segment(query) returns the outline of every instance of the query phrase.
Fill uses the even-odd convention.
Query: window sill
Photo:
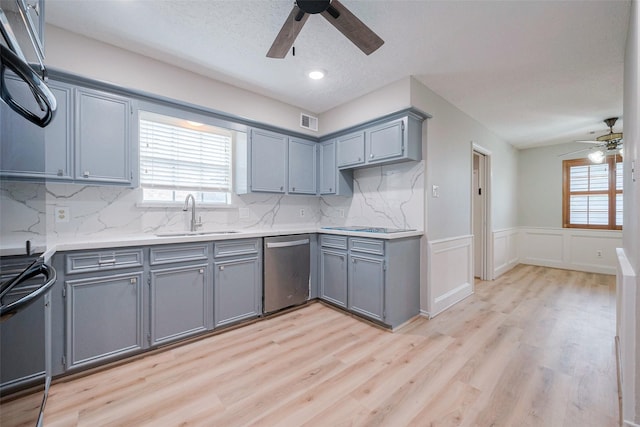
[[[184,206],[184,202],[155,202],[146,201],[142,202],[137,202],[135,206],[138,208],[156,208],[160,209],[169,208],[173,208],[182,210]],[[233,205],[229,204],[217,204],[211,203],[197,202],[196,207],[198,210],[203,209],[207,210],[208,209],[238,209],[238,206]]]

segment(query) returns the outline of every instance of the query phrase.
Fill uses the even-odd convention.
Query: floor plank
[[[619,423],[614,352],[615,318],[615,277],[595,274],[521,265],[492,282],[477,281],[475,294],[433,319],[417,318],[393,334],[320,303],[146,357],[71,381],[57,382],[52,386],[45,413],[45,426],[301,426],[615,426]],[[7,426],[20,425],[20,409],[29,403],[19,400],[2,404],[0,424]]]

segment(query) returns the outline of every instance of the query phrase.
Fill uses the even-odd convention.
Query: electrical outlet
[[[70,212],[68,207],[56,207],[55,210],[55,222],[58,223],[68,223],[69,221]]]
[[[300,217],[304,217],[305,216],[305,212],[304,208],[301,208],[300,211]]]
[[[596,253],[597,258],[602,258],[602,250],[597,250]]]

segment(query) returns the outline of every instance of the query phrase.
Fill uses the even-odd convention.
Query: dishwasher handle
[[[274,248],[291,247],[295,246],[299,246],[309,244],[309,239],[302,239],[300,240],[291,241],[279,242],[268,242],[266,243],[266,247],[267,249]]]

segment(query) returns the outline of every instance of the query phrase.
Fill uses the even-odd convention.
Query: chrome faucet
[[[189,204],[189,200],[193,201],[192,202],[191,220],[190,225],[190,232],[196,231],[197,227],[202,226],[202,223],[200,217],[196,223],[196,202],[194,197],[190,192],[185,199],[185,203],[183,207],[183,211],[188,211]]]

